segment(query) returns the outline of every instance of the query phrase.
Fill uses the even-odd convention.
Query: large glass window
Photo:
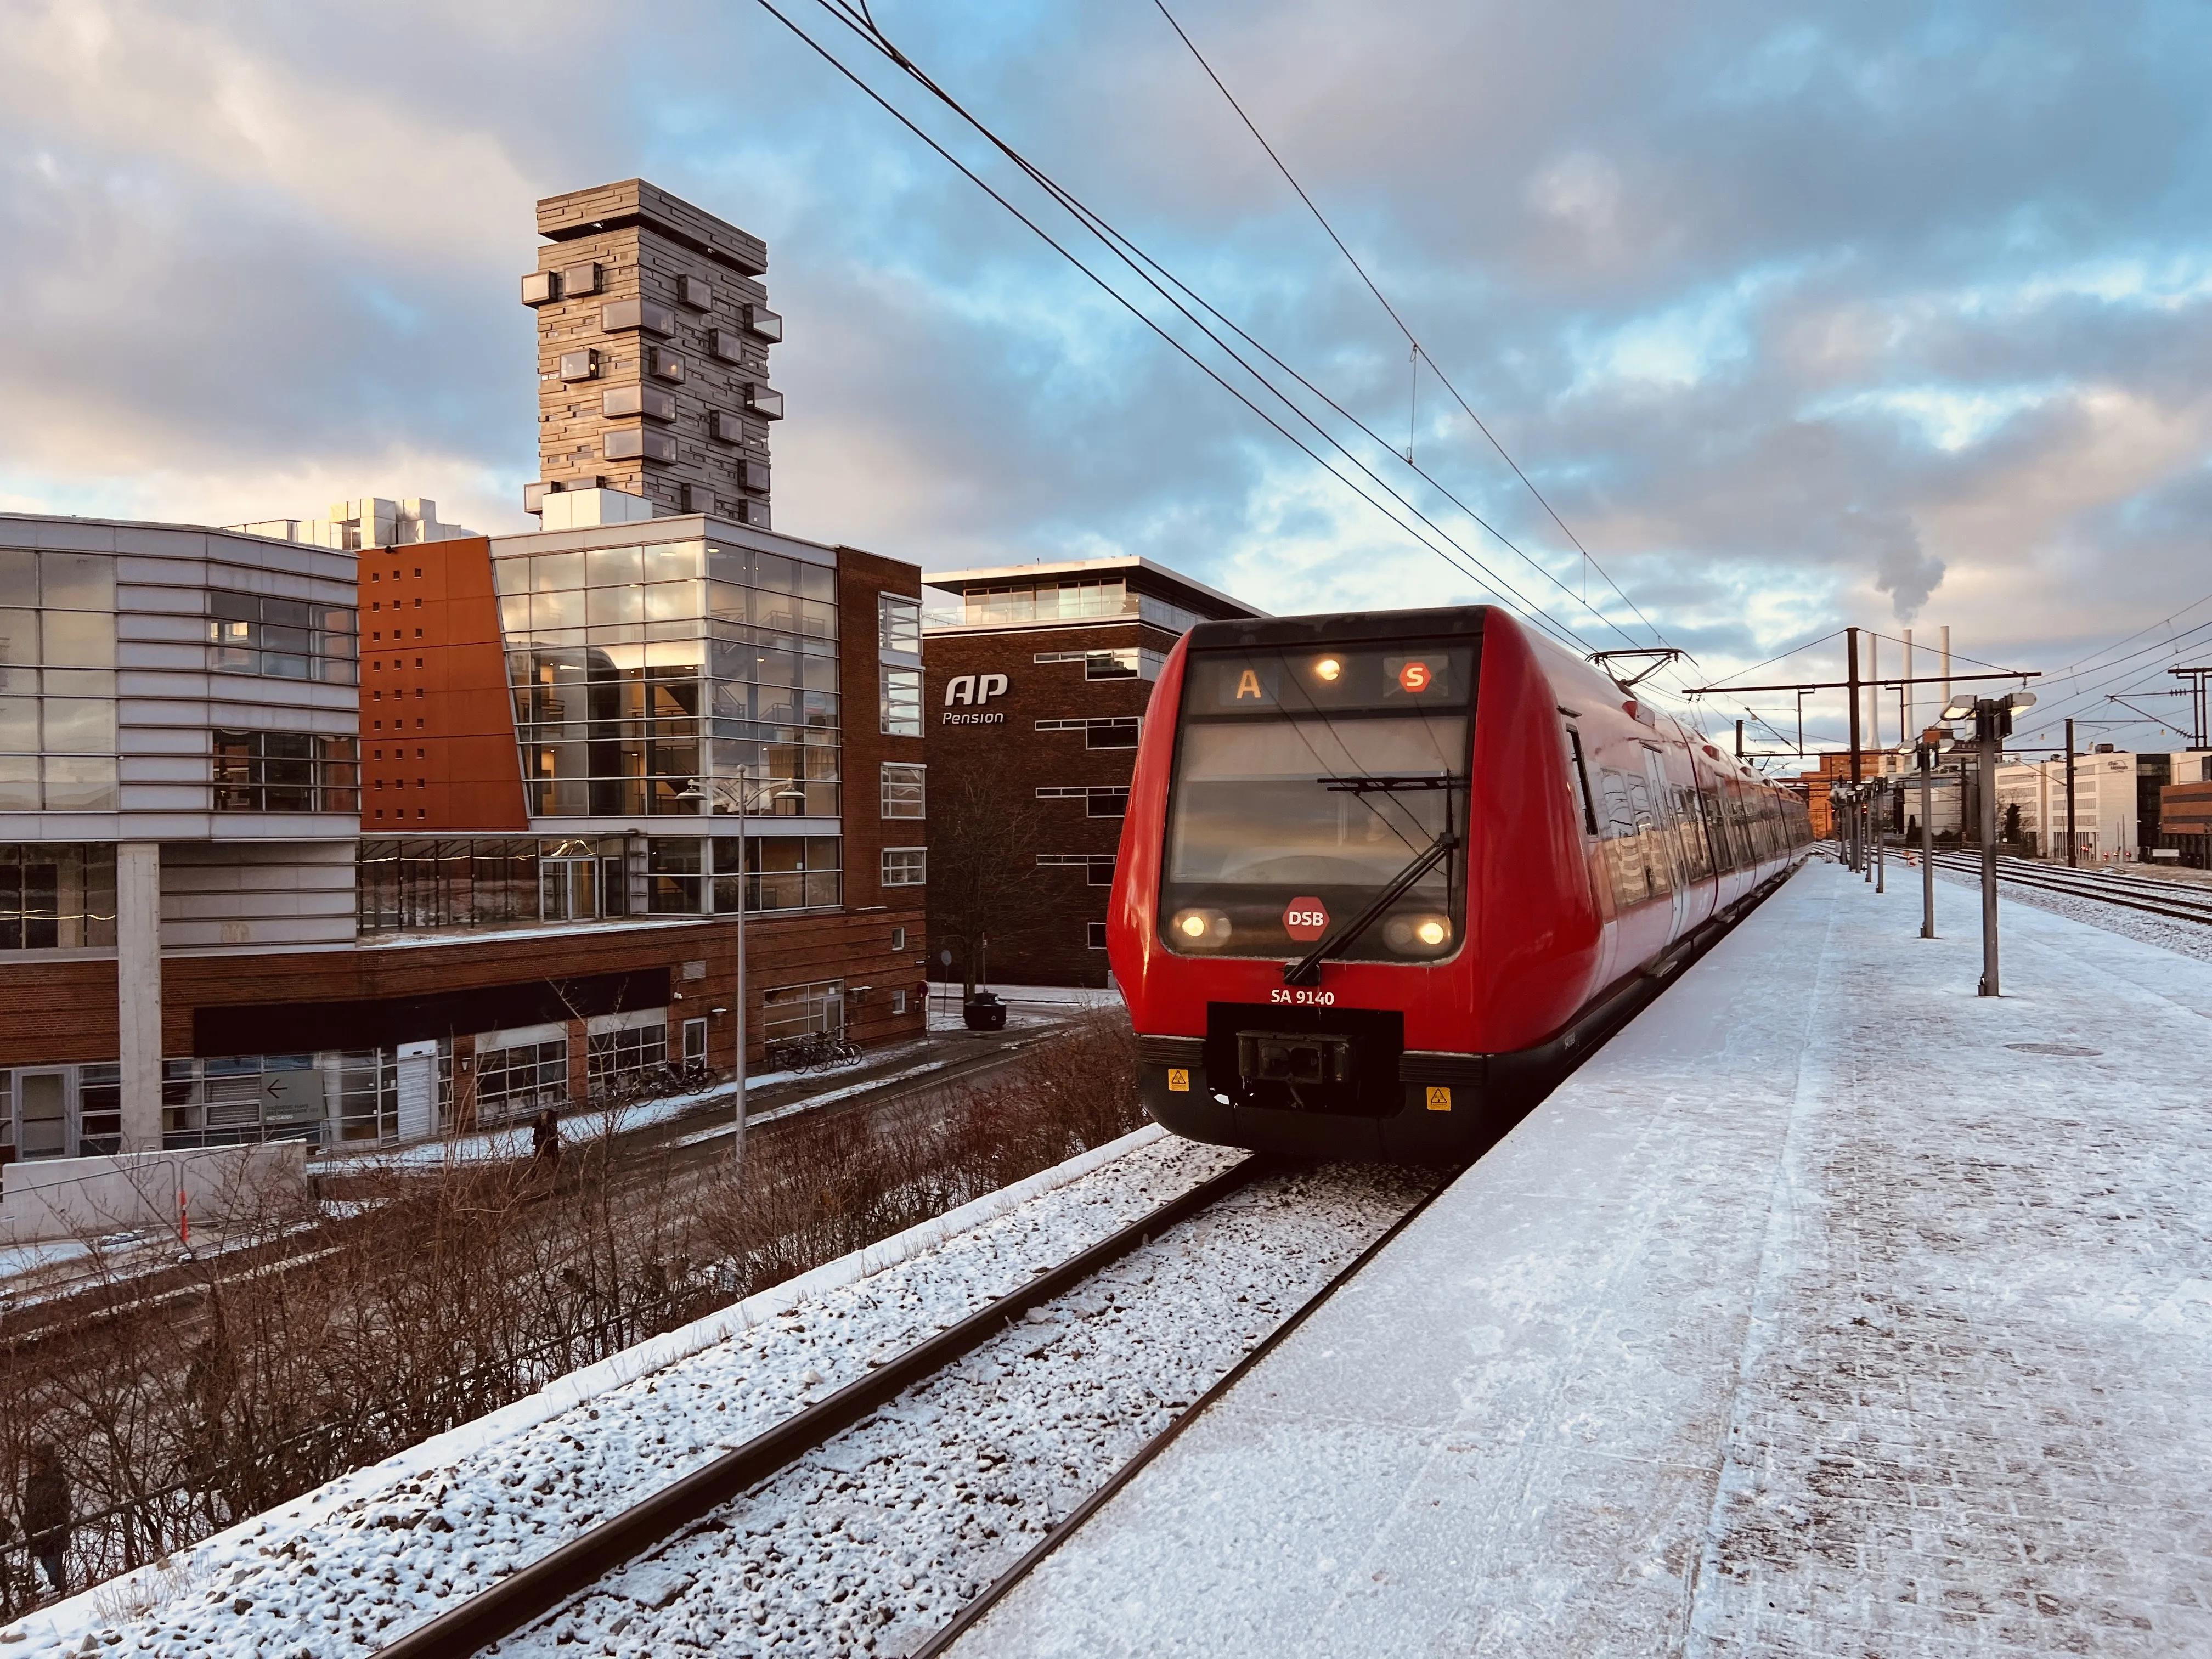
[[[112,844],[40,843],[0,844],[0,951],[69,949],[108,947],[115,945],[115,861]]]
[[[843,1029],[843,981],[830,981],[770,988],[763,994],[762,1012],[763,1037],[772,1060],[782,1043],[817,1035],[842,1036]]]
[[[503,558],[497,562],[502,624],[531,811],[537,816],[738,815],[836,816],[839,810],[839,684],[834,570],[751,549],[684,542]]]
[[[1351,920],[1449,831],[1465,836],[1474,652],[1468,645],[1414,643],[1346,649],[1194,653],[1185,683],[1162,900],[1164,938],[1174,951],[1243,955],[1286,956],[1297,945],[1283,920],[1293,900],[1309,901],[1332,922]],[[1387,961],[1446,956],[1456,945],[1463,904],[1464,849],[1438,862],[1344,954],[1348,959]]]
[[[587,1088],[595,1094],[635,1082],[641,1075],[663,1064],[666,1057],[666,1025],[664,1019],[649,1024],[628,1026],[617,1030],[592,1032],[586,1037]]]
[[[356,878],[361,933],[410,932],[505,927],[537,922],[568,922],[625,915],[629,909],[626,853],[622,836],[560,841],[514,838],[441,839],[438,838],[366,839],[360,842]]]
[[[354,609],[224,590],[209,592],[209,666],[216,671],[351,684],[358,679],[357,614]]]
[[[112,811],[118,805],[115,752],[113,559],[102,555],[0,548],[0,811]]]
[[[359,781],[356,739],[348,737],[321,737],[302,733],[216,731],[212,733],[213,805],[216,811],[295,812],[358,812]]]
[[[480,1123],[489,1124],[564,1105],[568,1099],[567,1040],[563,1038],[478,1050],[475,1061],[477,1113]]]
[[[745,836],[743,852],[744,907],[748,912],[800,910],[836,907],[842,902],[842,839],[835,836]],[[738,836],[716,836],[713,840],[714,907],[718,914],[734,914],[739,908],[740,845]]]

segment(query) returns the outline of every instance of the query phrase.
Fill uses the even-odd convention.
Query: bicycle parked
[[[816,1032],[782,1040],[768,1047],[767,1058],[771,1070],[815,1072],[830,1070],[859,1061],[862,1054],[859,1046],[830,1032]]]

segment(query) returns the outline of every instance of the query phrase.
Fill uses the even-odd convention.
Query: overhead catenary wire
[[[1162,0],[1154,0],[1156,8],[1319,224],[1408,343],[1415,366],[1423,359],[1474,424],[1582,556],[1662,644],[1668,643],[1662,633],[1597,561],[1461,393],[1386,296],[1271,143]],[[1412,441],[1409,436],[1408,458],[1411,461]]]
[[[1103,278],[1072,251],[922,129],[769,0],[757,0],[767,11],[851,83],[1073,266],[1099,289],[1278,433],[1412,538],[1501,601],[1510,593],[1530,621],[1577,649],[1588,652],[1589,644],[1461,550],[1464,565],[1347,477]],[[1457,544],[1419,510],[1382,487],[1425,524],[1456,549]],[[1324,432],[1322,437],[1364,471],[1364,463]]]
[[[1334,435],[1189,307],[1194,304],[1388,453],[1398,453],[1389,442],[1239,326],[1125,234],[1013,148],[916,64],[862,10],[842,0],[818,0],[832,17],[915,82],[1027,176],[1190,324],[1322,440],[1442,538],[1474,568],[1474,574],[1495,593],[1511,596],[1529,618],[1583,653],[1591,649],[1586,640],[1500,576]],[[991,190],[992,196],[1194,364],[1201,361],[1066,249]],[[1491,536],[1571,599],[1575,595],[1557,576],[1422,469],[1414,470]],[[763,6],[948,160],[953,159],[811,36],[764,0]],[[1626,639],[1632,637],[1601,612],[1591,613]],[[1208,373],[1228,390],[1228,383],[1209,368]],[[981,179],[956,161],[981,186]]]

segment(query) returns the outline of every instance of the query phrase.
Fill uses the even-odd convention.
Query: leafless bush
[[[666,1149],[626,1152],[611,1133],[568,1149],[556,1170],[526,1160],[465,1165],[432,1174],[370,1167],[348,1179],[344,1218],[270,1206],[225,1231],[220,1246],[154,1278],[133,1258],[91,1249],[88,1289],[46,1324],[19,1312],[0,1334],[0,1623],[40,1599],[19,1507],[34,1446],[58,1448],[76,1516],[68,1557],[72,1590],[168,1556],[222,1527],[519,1398],[550,1380],[1121,1134],[1138,1124],[1133,1044],[1125,1023],[1101,1015],[991,1078],[868,1112],[799,1117],[757,1133],[744,1182],[676,1164]]]

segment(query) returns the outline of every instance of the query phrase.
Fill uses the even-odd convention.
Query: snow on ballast
[[[884,1353],[918,1340],[1237,1162],[1242,1153],[1176,1140],[1150,1127],[1058,1167],[550,1385],[538,1394],[228,1529],[179,1558],[34,1612],[0,1633],[10,1659],[74,1652],[88,1638],[103,1650],[183,1656],[365,1653],[866,1370]]]

